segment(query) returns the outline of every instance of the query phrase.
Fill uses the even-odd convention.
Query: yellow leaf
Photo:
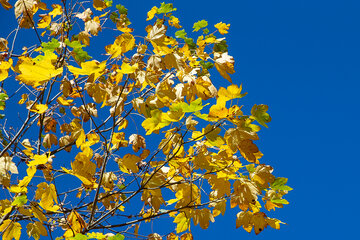
[[[218,71],[221,75],[222,76],[230,82],[232,82],[231,77],[228,75],[235,73],[234,66],[234,60],[232,56],[229,56],[227,52],[223,53],[220,53],[222,54],[216,53],[214,54],[215,60],[215,66]]]
[[[129,33],[125,33],[115,38],[114,44],[107,45],[105,48],[106,52],[110,55],[111,55],[111,58],[116,58],[120,56],[122,54],[127,52],[131,50],[135,47],[135,38]]]
[[[86,228],[87,224],[86,223],[81,216],[81,215],[74,210],[68,215],[67,220],[67,221],[70,226],[70,228],[65,232],[63,236],[66,238],[74,237],[77,233],[81,233],[84,228]]]
[[[39,200],[40,198],[40,202],[39,204],[43,209],[47,211],[56,212],[60,207],[54,204],[57,203],[58,203],[57,198],[56,190],[54,185],[52,184],[49,185],[45,182],[43,182],[37,185],[37,189],[35,195],[35,199]]]
[[[75,100],[71,99],[68,100],[66,99],[62,96],[60,96],[59,98],[58,96],[57,102],[61,105],[66,106],[70,106],[74,104],[72,102]]]
[[[229,86],[228,85],[227,89],[220,87],[218,91],[218,101],[226,101],[238,98],[241,98],[246,95],[246,93],[242,94],[241,93],[242,89],[242,85],[241,84],[239,88],[237,85],[233,84]]]
[[[95,80],[104,73],[106,66],[106,61],[104,61],[100,63],[94,60],[93,61],[83,62],[81,64],[81,68],[77,68],[72,66],[68,66],[69,71],[75,75],[77,76],[80,75],[89,75],[94,74],[94,78]]]
[[[12,59],[9,59],[9,61],[0,61],[0,82],[4,80],[8,77],[8,72],[11,67],[13,62]]]
[[[135,72],[138,68],[138,63],[136,63],[133,65],[131,65],[127,63],[123,62],[121,66],[121,69],[117,71],[120,73],[125,74],[130,74]]]
[[[51,22],[51,16],[49,15],[41,15],[43,16],[38,15],[42,18],[38,21],[38,28],[46,28]]]
[[[64,69],[60,68],[56,69],[52,62],[57,60],[57,56],[54,54],[48,54],[43,57],[35,60],[29,57],[20,57],[17,66],[17,68],[21,74],[15,78],[25,84],[31,86],[35,88],[47,82],[52,78],[62,73]]]
[[[29,167],[38,165],[47,163],[49,161],[49,157],[45,155],[35,155],[31,158],[33,158],[33,161],[30,161],[28,164]]]
[[[226,24],[221,22],[219,24],[218,22],[215,26],[214,24],[215,28],[217,28],[219,32],[219,33],[223,35],[228,33],[227,29],[228,30],[229,30],[230,24]]]
[[[29,237],[32,237],[37,240],[40,239],[40,236],[48,236],[47,231],[43,224],[41,222],[37,222],[38,221],[34,222],[30,222],[27,226],[27,233]]]
[[[85,31],[83,31],[78,34],[78,38],[81,43],[86,45],[87,46],[91,45],[90,44],[90,34]]]
[[[51,5],[53,9],[50,13],[49,11],[49,15],[55,17],[62,14],[63,13],[62,6],[58,4],[53,4]]]
[[[89,133],[91,134],[87,134],[86,136],[88,140],[89,144],[89,145],[93,145],[99,142],[100,140],[100,136],[98,134],[94,133]]]
[[[34,216],[41,222],[46,222],[47,220],[46,216],[45,215],[37,206],[38,205],[33,202],[31,205],[31,211]]]
[[[180,26],[179,23],[179,19],[177,17],[171,16],[169,20],[168,19],[169,25],[173,26],[177,28],[182,28],[181,24]]]
[[[6,219],[2,224],[0,227],[0,231],[2,232],[2,239],[5,240],[10,240],[12,239],[19,240],[21,235],[21,228],[22,230],[21,224],[17,222],[13,222],[12,220],[8,219]]]
[[[123,158],[117,160],[120,170],[126,173],[137,173],[139,170],[137,163],[141,161],[141,158],[135,155],[131,154],[125,154]]]
[[[214,121],[216,121],[220,119],[227,118],[229,114],[229,110],[226,108],[225,103],[226,102],[219,102],[215,105],[212,105],[210,108],[208,118],[209,116],[209,120]]]
[[[112,138],[111,141],[112,145],[113,143],[112,149],[118,149],[120,147],[124,147],[128,146],[128,141],[125,140],[125,133],[121,132],[119,133],[114,133]]]
[[[152,9],[147,13],[147,17],[146,21],[148,21],[154,18],[154,17],[157,12],[158,8],[156,6],[152,7]]]
[[[29,110],[31,111],[39,114],[43,114],[48,108],[48,106],[44,104],[36,104]]]
[[[177,224],[176,231],[178,233],[188,230],[190,226],[190,217],[187,217],[187,214],[191,215],[188,213],[190,212],[180,212],[175,218],[173,222]]]
[[[164,127],[169,125],[171,122],[161,118],[164,113],[161,110],[155,109],[151,111],[151,117],[144,120],[142,124],[141,124],[147,132],[146,131],[146,135],[148,135],[155,131],[160,129]]]
[[[255,170],[255,172],[251,173],[250,176],[251,180],[257,183],[263,188],[268,188],[270,183],[271,185],[275,180],[275,176],[272,175],[273,168],[271,166],[267,165],[258,165]]]
[[[32,179],[36,172],[36,167],[34,166],[29,166],[26,171],[27,171],[27,176],[26,176],[19,182],[17,186],[12,186],[10,187],[10,191],[16,193],[26,192],[28,191],[27,188],[28,185]]]

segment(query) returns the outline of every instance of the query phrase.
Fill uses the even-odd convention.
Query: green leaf
[[[109,237],[106,239],[111,240],[124,240],[125,238],[125,236],[119,233],[114,236]]]
[[[201,59],[200,64],[203,68],[208,70],[214,67],[214,64],[211,62],[206,62],[202,60]]]
[[[289,204],[289,202],[285,199],[271,199],[271,202],[281,204]]]
[[[127,10],[123,5],[119,4],[117,5],[116,6],[116,7],[120,14],[125,14],[125,16],[128,12],[128,8]]]
[[[290,187],[285,185],[286,184],[288,180],[287,178],[279,177],[277,178],[276,178],[274,182],[271,184],[271,188],[274,190],[285,190],[289,191],[294,190]]]
[[[85,240],[89,239],[87,236],[80,233],[78,233],[73,237],[69,239],[78,240]]]
[[[205,28],[204,30],[203,28],[203,34],[208,34],[209,33],[209,29]]]
[[[202,21],[199,21],[193,24],[193,30],[194,28],[193,32],[197,32],[198,31],[202,28],[206,27],[208,24],[209,23],[205,20],[200,20]]]
[[[5,101],[8,99],[8,95],[4,93],[0,93],[0,110],[4,110],[6,105]]]
[[[246,168],[249,173],[251,173],[255,172],[255,165],[253,164],[250,164],[246,165]]]
[[[273,183],[271,185],[272,188],[277,186],[281,186],[287,183],[288,179],[283,177],[277,177]]]
[[[228,46],[226,42],[226,40],[222,40],[220,43],[216,43],[214,44],[214,48],[213,48],[215,52],[228,52]]]
[[[5,93],[0,93],[0,101],[6,101],[8,99],[8,95]]]
[[[16,197],[12,203],[11,205],[14,206],[20,207],[27,203],[27,197],[26,195],[22,195],[17,197]]]
[[[190,105],[184,102],[180,102],[175,104],[171,106],[170,105],[170,110],[173,111],[177,111],[181,110],[181,111],[186,113],[187,112],[196,112],[201,110],[205,106],[202,106],[202,100],[203,99],[199,98],[194,101],[190,103]]]
[[[165,14],[170,12],[178,10],[175,8],[173,8],[173,4],[171,3],[167,3],[167,4],[163,2],[163,4],[162,2],[160,8],[157,9],[157,14],[161,14],[161,13]]]
[[[111,0],[104,0],[105,3],[107,7],[111,7],[113,3],[113,1]]]
[[[83,45],[78,41],[71,41],[71,42],[67,39],[66,38],[65,43],[66,45],[74,49],[85,47],[85,45]]]
[[[269,114],[265,112],[268,110],[268,106],[266,105],[260,104],[262,105],[257,105],[255,104],[252,109],[251,112],[251,113],[258,123],[265,127],[269,127],[265,124],[268,123],[271,121],[271,118]]]
[[[48,51],[53,52],[56,48],[60,47],[60,44],[58,40],[54,38],[52,38],[51,41],[46,43],[46,42],[41,43],[42,49],[43,52]]]
[[[92,58],[93,57],[89,56],[87,52],[80,48],[76,49],[73,49],[74,56],[75,60],[79,61],[80,62],[85,62],[83,61],[88,60]]]
[[[195,50],[196,49],[196,45],[193,39],[191,38],[186,38],[184,39],[185,43],[189,44],[188,45],[190,50]]]
[[[184,29],[180,30],[175,32],[175,36],[176,38],[180,38],[185,40],[187,34]]]
[[[208,114],[204,114],[206,113],[202,114],[198,111],[199,112],[196,112],[193,114],[201,119],[206,120],[204,121],[208,121]]]
[[[114,22],[115,23],[116,23],[119,17],[119,14],[116,12],[112,12],[110,15],[110,20]]]

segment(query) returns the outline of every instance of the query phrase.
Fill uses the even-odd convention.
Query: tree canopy
[[[123,239],[128,237],[146,239],[193,239],[191,226],[198,225],[205,230],[220,214],[224,215],[227,207],[239,208],[234,227],[258,234],[268,226],[279,230],[281,221],[270,217],[270,211],[289,203],[283,197],[290,189],[286,178],[274,176],[272,167],[263,162],[261,153],[255,142],[259,139],[258,132],[271,121],[266,104],[254,104],[248,114],[242,110],[241,100],[246,94],[231,76],[234,72],[234,58],[229,54],[226,39],[231,24],[221,22],[211,26],[206,20],[194,22],[192,30],[185,30],[177,16],[181,15],[171,3],[162,3],[151,8],[144,19],[149,23],[144,31],[133,29],[125,6],[114,3],[110,0],[72,1],[0,0],[2,7],[13,12],[19,27],[9,30],[9,35],[0,37],[0,128],[0,185],[0,231],[3,239],[19,239],[26,234],[36,240],[42,237],[62,239]],[[16,45],[16,37],[21,30],[36,35],[37,43],[25,46]],[[162,221],[169,221],[174,227],[151,233],[146,226],[151,223],[156,224]],[[215,87],[212,78],[220,79],[222,87]],[[102,37],[105,31],[111,31],[115,38]],[[103,46],[92,42],[100,38]]]

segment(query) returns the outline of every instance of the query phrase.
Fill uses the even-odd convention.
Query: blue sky
[[[360,1],[308,0],[289,1],[281,0],[232,0],[210,1],[179,0],[171,2],[179,9],[175,14],[180,20],[182,25],[190,32],[194,22],[204,19],[212,26],[220,21],[231,24],[229,33],[226,37],[229,45],[229,54],[235,57],[235,73],[232,78],[236,84],[243,83],[243,89],[249,93],[243,100],[248,112],[253,104],[267,104],[273,120],[268,127],[260,132],[261,140],[257,143],[264,154],[263,160],[275,168],[274,175],[290,178],[288,184],[295,189],[286,197],[291,204],[268,215],[287,223],[278,231],[269,228],[256,237],[254,233],[249,234],[241,229],[235,229],[235,214],[238,210],[228,210],[224,217],[218,217],[208,230],[202,230],[198,226],[192,228],[196,239],[291,239],[318,238],[327,239],[352,238],[358,226],[358,211],[355,205],[357,186],[357,171],[360,165],[356,150],[359,144],[358,137],[360,133],[357,122],[359,118],[358,105],[360,70],[360,14]],[[146,12],[163,1],[115,1],[126,6],[129,10],[129,17],[135,29],[145,29]],[[2,24],[0,28],[1,37],[9,33],[8,26]],[[228,83],[223,78],[212,79],[217,86]],[[1,15],[1,23],[8,23],[7,15]],[[155,230],[162,226],[153,226]]]

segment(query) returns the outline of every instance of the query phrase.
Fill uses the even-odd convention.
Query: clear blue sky
[[[241,229],[235,229],[235,214],[238,210],[229,210],[224,217],[218,217],[208,230],[203,230],[198,226],[192,228],[196,239],[275,239],[279,240],[314,239],[354,239],[359,221],[356,200],[358,183],[357,172],[360,166],[360,159],[356,153],[359,148],[359,102],[358,97],[360,74],[360,1],[308,0],[223,0],[217,1],[207,0],[178,0],[172,1],[178,10],[175,15],[180,18],[181,24],[190,32],[194,22],[205,18],[211,26],[221,21],[231,24],[230,31],[226,37],[229,45],[229,54],[234,56],[236,73],[232,78],[236,84],[243,83],[243,89],[249,93],[244,100],[244,105],[267,104],[273,120],[269,125],[269,129],[262,130],[258,144],[264,154],[263,161],[275,167],[275,175],[289,178],[288,184],[295,189],[286,197],[291,204],[268,215],[277,218],[289,225],[282,225],[280,230],[267,229],[256,237],[253,231],[250,235]],[[146,12],[154,5],[159,5],[160,1],[115,1],[126,6],[129,10],[129,17],[135,29],[145,29]],[[9,34],[6,16],[1,14],[1,38]],[[220,79],[212,79],[218,87],[227,80]],[[162,226],[154,226],[154,231]]]

